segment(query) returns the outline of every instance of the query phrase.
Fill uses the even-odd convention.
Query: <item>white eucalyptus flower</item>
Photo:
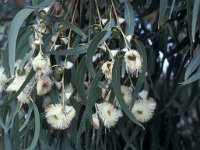
[[[110,80],[111,80],[112,76],[112,74],[113,62],[109,61],[108,61],[104,63],[102,67],[102,71],[106,78]]]
[[[132,109],[132,112],[136,119],[141,122],[143,123],[149,121],[153,116],[154,112],[156,108],[156,103],[154,99],[152,98],[151,98],[147,100],[143,100],[141,99],[136,101]]]
[[[47,120],[47,121],[53,128],[58,129],[65,129],[69,127],[71,123],[71,122],[74,117],[76,113],[75,109],[71,106],[69,106],[65,105],[63,109],[63,107],[62,104],[52,104],[46,109],[45,113],[46,112],[45,116]]]
[[[121,88],[121,95],[122,95],[124,100],[127,105],[127,106],[131,106],[130,105],[132,101],[132,89],[126,86],[122,85]],[[120,106],[118,102],[118,100],[116,104],[118,106]]]
[[[125,58],[126,68],[127,72],[131,73],[133,75],[134,73],[137,77],[139,71],[140,73],[142,70],[141,71],[142,67],[142,59],[139,53],[135,50],[131,50],[127,52],[126,51],[124,58]]]
[[[33,68],[35,71],[42,70],[48,70],[52,67],[51,66],[50,60],[48,56],[43,56],[41,52],[39,52],[37,56],[33,58],[32,63]]]
[[[41,96],[46,94],[50,91],[52,86],[51,85],[51,81],[49,77],[47,76],[43,76],[39,78],[37,82],[36,88],[37,92],[37,95]]]
[[[98,111],[97,111],[99,116],[105,127],[109,129],[110,128],[115,126],[119,119],[121,115],[119,111],[116,109],[114,107],[111,103],[106,102],[102,102],[104,103],[96,104]]]

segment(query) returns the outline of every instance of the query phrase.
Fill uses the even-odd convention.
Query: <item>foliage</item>
[[[21,9],[13,19],[11,23],[2,64],[9,78],[1,95],[0,124],[4,149],[105,149],[148,149],[152,150],[161,149],[200,149],[199,140],[199,121],[200,117],[199,94],[200,63],[199,32],[199,0],[113,0],[70,0],[66,1],[56,0],[32,0],[32,6]],[[69,128],[62,130],[54,129],[47,120],[47,107],[52,104],[72,105],[76,112]],[[109,102],[124,113],[114,127],[107,129],[101,118],[100,128],[95,129],[93,125],[93,115],[98,109],[97,104],[104,101],[109,95]],[[46,59],[50,58],[52,72],[47,74],[51,81],[51,90],[41,96],[38,92],[37,84],[41,78],[37,70],[33,67],[33,60],[41,53]],[[142,90],[148,91],[148,98],[154,98],[157,106],[153,118],[149,121],[144,123],[132,113],[132,108],[140,98]],[[142,68],[134,70],[133,75],[128,71],[125,56],[127,51],[135,48],[141,57]],[[26,66],[31,66],[22,84],[18,86],[18,91],[8,92],[8,88],[17,75],[24,73]],[[122,94],[121,85],[125,85],[133,90],[131,94],[131,104],[127,105]],[[106,61],[113,62],[112,74],[109,81],[102,67]],[[25,104],[19,101],[20,94],[31,85],[31,92],[28,96],[29,102]],[[70,94],[66,89],[70,84],[73,89]],[[104,89],[106,97],[102,97]],[[44,67],[48,69],[48,64]]]

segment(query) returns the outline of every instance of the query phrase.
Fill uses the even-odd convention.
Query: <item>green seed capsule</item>
[[[44,10],[42,10],[39,12],[39,16],[42,18],[46,17],[46,13],[47,14]]]
[[[94,25],[93,29],[96,31],[100,31],[100,29],[99,25]]]
[[[61,66],[57,66],[56,68],[55,66],[55,72],[57,75],[61,75],[63,72],[63,68]]]
[[[22,69],[18,69],[17,72],[18,75],[21,76],[25,75],[26,72],[24,68]]]
[[[62,31],[63,29],[64,31],[64,25],[61,23],[59,23],[58,26],[58,30]]]

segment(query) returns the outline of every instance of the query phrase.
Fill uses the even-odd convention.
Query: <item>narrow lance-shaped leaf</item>
[[[194,0],[193,14],[192,17],[192,37],[193,43],[195,41],[195,37],[196,29],[197,19],[199,11],[200,0]]]
[[[33,139],[30,145],[26,150],[34,150],[39,138],[40,130],[40,115],[37,107],[35,103],[33,102],[34,117],[35,123],[35,129]]]
[[[105,41],[107,39],[103,37],[106,35],[107,31],[103,31],[101,32],[95,36],[93,40],[91,42],[88,48],[87,53],[87,58],[86,63],[88,70],[92,77],[95,77],[96,72],[95,71],[93,64],[92,58],[94,54],[96,49],[98,48],[96,47]],[[103,39],[105,40],[102,40]]]
[[[101,69],[96,75],[91,84],[90,90],[86,106],[86,109],[85,110],[82,118],[81,121],[78,132],[77,141],[78,144],[79,140],[79,139],[81,135],[84,130],[84,128],[86,124],[87,118],[92,116],[92,108],[94,105],[96,101],[100,95],[101,92],[98,89],[97,91],[98,87],[98,84],[101,79],[103,75],[101,71]]]
[[[143,128],[144,128],[141,123],[137,120],[129,109],[125,102],[125,100],[124,100],[122,95],[121,94],[121,90],[120,86],[121,87],[120,83],[121,71],[122,58],[120,58],[116,60],[114,66],[113,65],[112,76],[112,83],[114,92],[117,99],[122,109],[132,122],[133,122]]]
[[[88,49],[89,44],[84,44],[86,45],[83,45],[79,47],[75,47],[70,49],[59,51],[54,51],[44,52],[47,54],[61,56],[69,55],[73,55],[82,54],[87,52],[87,47]]]
[[[26,115],[24,123],[22,124],[19,130],[20,132],[25,128],[29,121],[33,110],[33,108],[30,104],[29,106],[28,113]]]
[[[160,4],[159,13],[158,28],[159,27],[163,24],[165,16],[165,13],[168,5],[167,4],[168,0],[160,0]]]
[[[16,150],[20,150],[20,139],[19,124],[19,115],[18,112],[15,116],[13,126],[13,137],[15,144],[15,148]]]
[[[11,24],[8,37],[8,50],[9,60],[10,74],[13,75],[14,75],[14,67],[15,61],[16,47],[16,43],[19,30],[24,21],[24,20],[35,10],[30,8],[26,8],[24,9],[23,9],[19,12],[17,14],[14,18],[12,22],[11,23]]]
[[[77,79],[76,80],[76,87],[79,95],[83,102],[86,102],[87,98],[84,87],[84,83],[85,75],[87,70],[86,65],[86,58],[84,57],[79,64],[76,74]]]
[[[135,104],[134,103],[137,98],[138,94],[140,91],[142,87],[145,77],[145,76],[147,69],[147,58],[146,51],[144,46],[139,40],[135,40],[137,50],[138,50],[143,60],[142,65],[142,72],[140,73],[138,78],[137,81],[133,95],[132,100],[133,103],[131,104]]]
[[[132,7],[130,3],[128,2],[127,1],[124,5],[124,10],[125,8],[124,12],[126,24],[125,33],[127,35],[132,35],[134,33],[134,29],[135,21],[134,12]]]

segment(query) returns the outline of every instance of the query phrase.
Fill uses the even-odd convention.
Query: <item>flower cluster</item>
[[[87,101],[87,95],[92,91],[91,87],[90,74],[83,76],[83,85],[80,86],[84,89],[86,93],[78,93],[73,82],[78,82],[76,81],[68,81],[68,79],[72,80],[76,68],[79,61],[79,55],[71,57],[66,55],[62,57],[50,57],[43,49],[43,45],[46,44],[43,37],[48,29],[44,26],[44,21],[40,20],[38,24],[33,26],[34,34],[30,40],[30,46],[32,49],[32,56],[24,64],[23,60],[17,60],[15,73],[11,81],[8,81],[8,77],[6,76],[3,67],[0,68],[0,93],[4,90],[8,92],[17,92],[23,84],[32,70],[35,73],[32,78],[28,82],[23,90],[19,94],[17,97],[19,104],[28,104],[32,101],[33,91],[40,97],[44,99],[42,104],[45,114],[46,121],[55,129],[65,129],[69,127],[76,114],[76,109],[71,104],[86,101],[80,98],[84,95]],[[95,129],[99,129],[101,125],[108,129],[116,126],[116,125],[123,116],[123,109],[120,105],[118,97],[113,95],[112,86],[113,68],[116,60],[119,56],[123,58],[122,74],[122,78],[126,77],[126,78],[131,80],[131,85],[126,83],[126,80],[121,86],[121,96],[130,111],[135,117],[139,121],[143,123],[149,121],[153,115],[156,107],[156,103],[153,98],[148,97],[148,91],[143,91],[139,94],[135,103],[133,105],[133,99],[134,86],[132,82],[132,78],[137,78],[142,71],[143,60],[138,50],[131,49],[127,46],[121,50],[119,49],[109,49],[105,41],[105,43],[99,45],[96,50],[94,55],[92,58],[94,65],[100,66],[102,72],[105,77],[99,86],[101,88],[102,94],[100,98],[98,98],[92,109],[92,113],[87,116],[92,118],[91,124]],[[56,51],[61,48],[69,48],[70,41],[69,37],[65,37],[63,33],[64,28],[63,24],[59,24],[57,33],[52,36],[51,40],[49,52]],[[51,93],[52,89],[58,95],[56,103],[52,101]],[[87,40],[87,38],[81,38],[82,46]],[[76,79],[80,74],[76,74]],[[130,42],[130,36],[127,40]],[[107,56],[102,59],[105,55]]]

